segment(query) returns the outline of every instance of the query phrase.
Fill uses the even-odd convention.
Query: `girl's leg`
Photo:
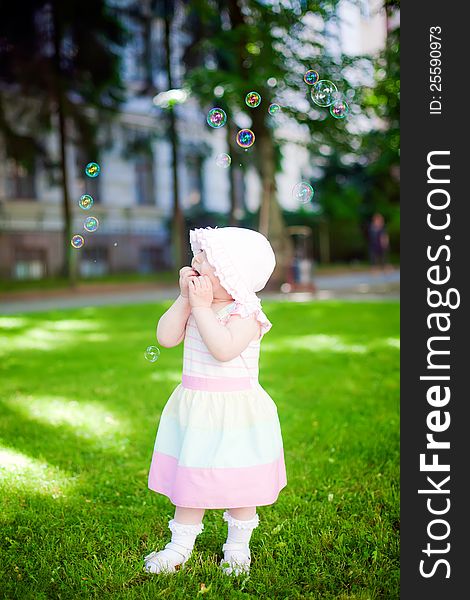
[[[205,509],[194,508],[176,507],[175,511],[174,520],[179,523],[186,524],[197,524],[201,523],[205,513]]]
[[[234,508],[224,512],[223,517],[228,523],[228,534],[226,542],[223,547],[224,555],[220,565],[226,574],[234,574],[238,575],[243,572],[249,572],[251,560],[251,554],[249,544],[253,529],[257,527],[259,523],[259,517],[256,511],[256,507],[245,507],[241,508]]]
[[[236,519],[244,521],[246,520],[250,520],[254,518],[256,513],[256,507],[244,507],[242,508],[233,508],[229,509],[230,515]]]
[[[193,549],[197,535],[203,531],[204,527],[202,520],[204,513],[204,509],[176,507],[175,513],[175,517],[171,519],[168,526],[172,533],[171,541],[166,545],[164,549],[158,552],[154,551],[145,557],[145,570],[150,573],[159,573],[163,571],[170,572],[174,572],[178,566],[184,564],[189,558]]]

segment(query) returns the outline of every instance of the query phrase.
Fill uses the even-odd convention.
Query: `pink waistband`
[[[199,377],[182,374],[182,383],[183,387],[190,389],[206,391],[238,391],[252,389],[255,384],[249,377],[227,378],[215,378]]]

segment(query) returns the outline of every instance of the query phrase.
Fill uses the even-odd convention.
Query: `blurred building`
[[[130,92],[129,98],[112,130],[111,141],[100,157],[101,174],[93,180],[85,175],[84,168],[94,157],[85,155],[75,146],[67,148],[71,166],[69,174],[70,194],[73,210],[73,231],[85,238],[85,245],[79,250],[79,268],[81,276],[93,276],[126,271],[146,273],[168,268],[171,264],[168,225],[171,217],[173,200],[170,146],[164,110],[153,103],[155,93],[148,89],[148,42],[156,48],[151,71],[155,91],[167,90],[167,83],[162,46],[163,25],[161,19],[151,17],[149,37],[144,24],[126,23],[133,31],[132,42],[126,50],[123,75]],[[57,275],[63,262],[63,211],[60,186],[50,184],[48,173],[39,169],[29,174],[13,161],[6,158],[0,140],[0,275],[7,278],[28,279]],[[211,130],[205,123],[207,107],[201,107],[190,97],[176,107],[180,149],[178,168],[181,204],[184,212],[197,206],[213,212],[229,212],[229,183],[227,170],[215,165],[216,154],[227,151],[224,130]],[[341,19],[334,34],[344,41],[344,50],[350,53],[373,52],[383,44],[386,33],[385,17],[376,0],[364,0],[360,3],[343,0],[339,13]],[[301,179],[314,176],[307,152],[294,143],[285,146],[283,170],[278,177],[279,202],[286,208],[292,208],[292,186]],[[260,183],[254,169],[240,169],[236,160],[231,163],[235,173],[238,217],[242,217],[247,209],[254,211],[259,207]],[[173,40],[175,77],[175,86],[181,86],[179,44]],[[84,232],[83,221],[89,215],[97,217],[100,223],[98,230],[92,233]],[[90,211],[81,210],[77,201],[84,192],[94,197],[94,205]],[[280,132],[294,139],[303,134],[291,127]],[[49,140],[51,149],[57,146],[57,140],[52,134]],[[174,35],[184,37],[184,33],[177,31]]]

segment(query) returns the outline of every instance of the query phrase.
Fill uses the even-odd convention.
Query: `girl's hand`
[[[181,296],[185,298],[189,297],[188,285],[189,277],[194,277],[198,275],[195,270],[188,266],[184,266],[186,267],[181,268],[179,272],[179,284],[181,292]]]
[[[210,308],[213,301],[213,291],[212,284],[209,277],[206,274],[199,277],[190,277],[188,281],[189,297],[189,303],[192,308],[201,307],[208,307]]]

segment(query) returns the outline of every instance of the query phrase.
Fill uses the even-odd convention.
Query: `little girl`
[[[280,424],[275,403],[258,381],[258,364],[261,338],[272,326],[262,310],[261,303],[255,293],[264,288],[275,267],[275,255],[266,237],[255,231],[236,227],[212,228],[190,230],[190,242],[193,255],[191,267],[183,267],[179,272],[180,296],[158,321],[157,338],[161,346],[172,347],[184,340],[182,381],[171,394],[161,414],[148,480],[148,488],[168,497],[175,506],[174,518],[168,522],[173,537],[163,550],[145,556],[145,570],[150,573],[173,572],[189,559],[197,536],[205,529],[202,520],[206,509],[224,509],[223,518],[228,524],[228,537],[222,548],[224,555],[219,567],[228,575],[249,572],[251,557],[249,543],[253,529],[259,524],[256,506],[273,504],[287,481]]]

